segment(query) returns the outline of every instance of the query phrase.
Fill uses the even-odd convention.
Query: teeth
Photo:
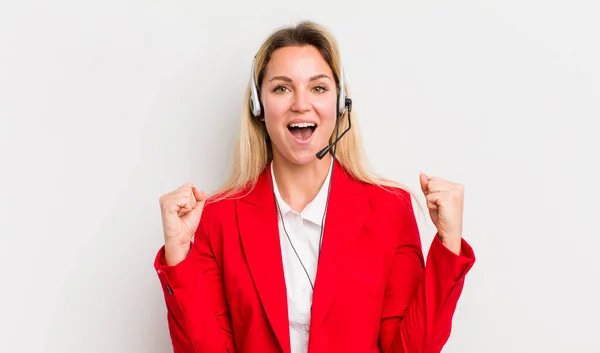
[[[315,124],[313,123],[304,122],[302,123],[293,123],[288,125],[289,127],[300,128],[311,127],[315,127]]]

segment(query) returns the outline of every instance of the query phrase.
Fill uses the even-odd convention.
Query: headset
[[[352,109],[352,99],[346,96],[345,83],[345,74],[342,65],[340,69],[339,88],[337,107],[336,125],[338,127],[340,118],[346,109],[348,109],[348,127],[343,131],[341,135],[337,136],[334,142],[319,151],[316,155],[318,159],[322,159],[351,128],[351,124],[350,113]],[[252,114],[258,119],[262,118],[263,111],[258,91],[258,87],[254,77],[255,70],[256,56],[255,56],[252,62],[250,77],[251,94],[250,103]],[[338,130],[336,126],[336,131]]]

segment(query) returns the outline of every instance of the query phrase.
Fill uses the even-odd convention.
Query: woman
[[[462,185],[420,174],[420,181],[432,219],[437,229],[425,264],[410,194],[404,187],[374,175],[366,166],[358,127],[350,118],[352,102],[348,97],[336,42],[325,29],[311,21],[274,32],[264,43],[255,58],[236,150],[232,178],[210,199],[190,183],[160,197],[165,244],[157,254],[155,266],[164,291],[174,352],[362,352],[440,352],[450,334],[452,317],[463,286],[463,279],[475,261],[472,249],[461,237],[463,192]],[[317,156],[324,147],[332,145],[337,137],[339,142]]]

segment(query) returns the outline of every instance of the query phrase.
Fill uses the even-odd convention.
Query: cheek
[[[332,133],[335,126],[335,122],[337,117],[335,104],[331,104],[331,102],[323,102],[322,104],[314,105],[314,108],[317,113],[319,117],[320,122],[320,126],[324,128],[323,130],[326,130],[327,133]]]
[[[280,129],[284,120],[285,120],[287,109],[284,104],[280,101],[276,100],[263,100],[263,106],[265,119],[265,123],[268,134],[270,135],[272,139],[277,140],[280,133]]]
[[[280,122],[284,118],[285,114],[289,108],[289,103],[280,97],[276,97],[268,96],[263,99],[263,106],[265,110],[265,115],[269,117],[268,120]]]

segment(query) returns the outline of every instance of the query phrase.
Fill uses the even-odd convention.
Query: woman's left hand
[[[421,172],[420,177],[421,188],[426,198],[429,211],[432,221],[437,229],[438,235],[443,244],[457,255],[460,254],[461,249],[464,188],[461,184],[456,183],[437,177],[429,177],[425,174]]]

